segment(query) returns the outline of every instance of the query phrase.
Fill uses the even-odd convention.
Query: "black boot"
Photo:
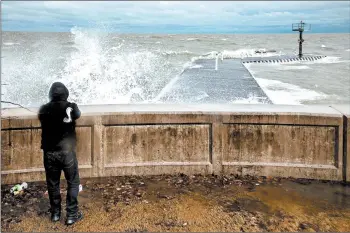
[[[71,216],[67,217],[66,224],[67,225],[71,225],[79,221],[83,218],[83,216],[82,212],[79,211],[75,216]]]
[[[61,214],[60,212],[53,212],[51,215],[51,220],[52,222],[56,222],[60,220]]]

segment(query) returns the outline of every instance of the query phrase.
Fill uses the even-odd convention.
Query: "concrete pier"
[[[256,81],[242,63],[241,59],[224,59],[222,62],[219,58],[217,71],[215,68],[216,60],[214,59],[204,59],[200,60],[197,60],[192,68],[187,68],[166,92],[159,97],[161,102],[170,103],[220,103],[231,103],[237,100],[253,98],[259,102],[264,103],[272,103],[261,88]]]
[[[195,61],[191,67],[185,69],[182,74],[172,80],[164,90],[159,95],[156,99],[164,103],[179,103],[183,104],[198,103],[233,103],[236,101],[248,100],[253,100],[260,103],[271,104],[272,102],[265,93],[244,65],[246,64],[269,63],[279,63],[317,61],[327,56],[312,56],[306,55],[301,58],[293,55],[287,55],[264,57],[248,57],[240,59],[225,59],[221,60],[220,54],[217,59],[202,59]]]
[[[230,174],[306,178],[332,180],[349,180],[349,163],[348,152],[350,143],[349,128],[346,124],[350,111],[347,106],[306,106],[214,104],[210,105],[182,105],[161,104],[157,105],[109,105],[81,106],[82,116],[77,123],[77,133],[78,137],[77,154],[79,162],[81,177],[94,177],[132,175],[148,175],[181,173],[190,174]],[[24,181],[37,181],[45,179],[40,143],[41,135],[40,123],[37,119],[36,109],[27,110],[15,108],[2,110],[1,147],[1,165],[2,183],[16,183]]]

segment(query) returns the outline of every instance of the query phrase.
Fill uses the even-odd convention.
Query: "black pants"
[[[44,166],[45,168],[47,185],[51,208],[51,213],[57,213],[61,211],[60,179],[62,169],[66,178],[67,182],[67,192],[66,205],[67,217],[75,216],[78,211],[78,201],[77,199],[79,191],[80,178],[79,177],[78,164],[75,152],[73,151],[69,152],[59,151],[44,151]]]

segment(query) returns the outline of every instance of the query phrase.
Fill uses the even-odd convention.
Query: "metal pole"
[[[299,45],[299,52],[298,57],[301,58],[303,56],[302,51],[302,43],[304,42],[303,35],[302,35],[304,31],[305,27],[305,23],[303,21],[299,21],[301,22],[297,24],[292,24],[292,31],[299,31],[299,41],[298,39]]]
[[[219,57],[219,53],[216,57],[215,68],[215,70],[218,70],[218,65]]]
[[[299,30],[300,35],[299,36],[299,58],[303,57],[302,56],[302,44],[304,40],[303,41],[302,35],[303,31],[301,30]]]

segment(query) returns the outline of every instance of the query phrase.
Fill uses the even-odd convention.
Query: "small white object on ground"
[[[27,189],[28,188],[28,184],[25,182],[24,181],[21,185],[23,189]]]
[[[24,181],[21,185],[19,184],[18,184],[14,186],[10,189],[10,193],[13,193],[15,195],[19,194],[20,192],[28,187],[28,184],[25,182]]]

